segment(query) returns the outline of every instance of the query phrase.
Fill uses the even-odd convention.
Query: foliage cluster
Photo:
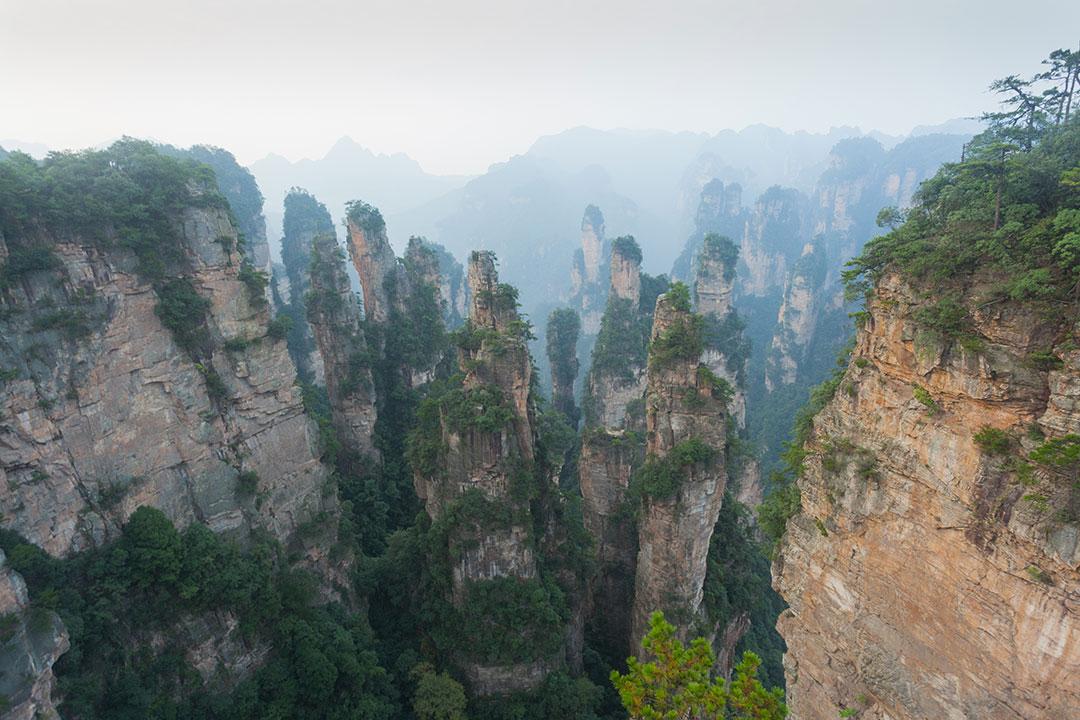
[[[669,368],[680,362],[696,362],[700,357],[704,349],[704,335],[705,321],[702,316],[695,314],[679,314],[662,333],[654,338],[649,346],[649,360],[651,365],[659,369]]]
[[[675,635],[675,628],[665,620],[662,613],[656,612],[651,617],[649,631],[641,645],[652,660],[644,661],[631,657],[625,674],[613,671],[611,677],[631,720],[680,720],[691,717],[709,720],[783,720],[788,714],[781,689],[766,690],[756,676],[761,661],[755,654],[746,652],[736,667],[734,679],[729,682],[722,678],[713,678],[711,671],[716,659],[709,644],[704,638],[696,638],[687,647]]]
[[[375,233],[382,233],[385,229],[385,222],[379,210],[374,206],[359,200],[354,200],[346,203],[346,214],[348,219],[366,232]]]
[[[140,273],[153,281],[165,277],[167,269],[183,260],[182,242],[176,220],[187,207],[214,207],[228,210],[227,202],[217,190],[212,169],[192,160],[178,160],[162,154],[150,143],[125,137],[105,150],[52,153],[40,164],[23,153],[14,153],[0,165],[0,230],[10,247],[33,248],[30,238],[36,237],[39,226],[48,227],[55,236],[73,234],[106,247],[120,247],[134,252]],[[30,268],[45,269],[49,257],[40,247],[21,257],[15,272],[27,272]]]
[[[615,238],[612,242],[612,255],[618,255],[636,264],[640,264],[642,260],[642,252],[637,242],[633,236],[628,235]]]
[[[131,515],[118,542],[59,561],[8,531],[0,532],[0,544],[14,569],[27,580],[33,606],[58,611],[70,634],[71,648],[56,664],[65,715],[87,719],[196,718],[203,720],[251,720],[268,717],[386,718],[397,709],[394,692],[370,648],[373,640],[365,622],[334,607],[312,608],[315,593],[312,579],[303,572],[287,569],[279,548],[270,539],[259,537],[244,551],[196,522],[180,533],[160,511],[143,507]],[[240,620],[239,631],[251,641],[271,643],[273,650],[268,663],[230,692],[207,687],[183,656],[183,634],[170,629],[176,617],[212,611],[230,612]],[[159,650],[150,651],[144,641],[155,632],[164,641]]]
[[[676,496],[691,469],[696,466],[706,466],[714,460],[716,451],[696,436],[677,443],[663,458],[652,454],[647,456],[644,463],[634,472],[627,493],[628,502],[633,506],[648,498],[656,500],[665,500]]]
[[[865,293],[886,269],[893,269],[912,280],[923,282],[935,291],[949,287],[978,270],[1002,276],[999,297],[1017,300],[1050,301],[1068,296],[1080,280],[1080,116],[1069,117],[1062,100],[1060,79],[1053,81],[1049,94],[1037,94],[1032,83],[1013,76],[994,83],[990,88],[1003,96],[1003,111],[986,115],[991,127],[968,145],[963,161],[947,165],[920,187],[902,225],[867,244],[861,255],[850,263],[845,279],[852,294]],[[930,318],[946,334],[962,329],[967,313],[952,303]],[[1054,66],[1080,63],[1080,53],[1056,52],[1049,62]],[[1035,81],[1051,80],[1042,74]]]
[[[700,277],[705,271],[704,259],[719,261],[724,266],[723,278],[726,282],[730,282],[735,278],[737,261],[739,256],[739,248],[730,238],[714,233],[709,233],[704,237],[699,259],[698,273]]]

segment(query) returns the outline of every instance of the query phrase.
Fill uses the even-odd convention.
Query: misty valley
[[[828,132],[790,132],[762,124],[710,133],[575,128],[546,136],[479,175],[430,174],[405,154],[383,155],[343,137],[321,159],[292,161],[277,153],[243,165],[227,148],[127,136],[96,148],[39,152],[27,141],[0,151],[0,718],[92,720],[694,720],[799,718],[1053,720],[1080,717],[1080,50],[1056,50],[990,85],[991,111],[898,135],[839,126]]]

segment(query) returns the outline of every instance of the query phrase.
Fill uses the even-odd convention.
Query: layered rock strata
[[[687,635],[702,613],[703,587],[711,538],[722,504],[726,482],[724,455],[726,444],[726,403],[707,372],[702,372],[698,356],[681,353],[663,353],[659,348],[668,347],[673,334],[692,333],[695,317],[673,291],[659,297],[654,315],[646,397],[647,462],[674,462],[678,479],[675,487],[644,494],[638,522],[638,543],[631,637],[636,641],[646,635],[650,613],[661,610]],[[692,451],[692,463],[682,459],[689,442],[706,448],[708,457]]]
[[[530,497],[548,495],[554,481],[538,472],[537,436],[531,392],[532,368],[522,324],[516,310],[516,291],[499,282],[491,253],[474,252],[467,271],[471,302],[466,339],[459,346],[459,367],[464,376],[461,387],[441,399],[435,427],[428,428],[436,453],[427,467],[414,467],[416,491],[434,522],[448,524],[446,535],[451,562],[450,579],[452,603],[463,615],[476,610],[471,604],[495,583],[513,582],[535,588],[532,602],[554,602],[547,592],[535,528],[548,528],[550,519],[535,517]],[[537,638],[537,644],[551,650],[531,652],[528,659],[496,661],[473,644],[454,647],[456,659],[474,693],[483,697],[538,688],[550,672],[568,663],[566,645],[556,641],[554,649],[549,638]],[[554,632],[577,638],[577,658],[570,657],[571,666],[580,664],[580,635],[563,625]],[[503,638],[484,638],[476,642],[497,642]],[[492,628],[494,634],[512,631]]]
[[[375,391],[370,368],[371,360],[362,325],[361,309],[351,288],[345,265],[344,253],[333,234],[323,234],[315,237],[312,244],[310,278],[311,289],[307,298],[307,313],[317,347],[323,360],[325,381],[333,422],[343,445],[352,452],[377,456],[373,436],[377,415]]]
[[[157,286],[136,271],[132,255],[70,233],[44,234],[31,241],[48,246],[56,267],[26,274],[4,290],[0,358],[7,379],[0,393],[0,506],[4,507],[3,524],[54,555],[61,556],[114,539],[125,519],[140,505],[156,506],[180,527],[197,520],[219,532],[264,527],[282,541],[322,509],[326,472],[316,456],[316,428],[305,414],[295,383],[296,373],[283,341],[268,335],[269,309],[259,290],[242,280],[236,230],[223,207],[194,202],[170,220],[182,249],[186,279]],[[160,288],[191,288],[195,295],[183,302],[205,304],[206,318],[196,330],[201,344],[197,362],[162,322]],[[239,488],[240,471],[256,474],[258,502]]]
[[[864,718],[904,720],[933,717],[1027,720],[1071,717],[1080,705],[1080,552],[1075,447],[1080,429],[1080,354],[1075,348],[1075,316],[1049,316],[1010,302],[989,302],[995,277],[975,282],[961,294],[974,325],[966,342],[947,339],[916,322],[927,296],[891,274],[878,283],[850,363],[834,398],[814,419],[804,474],[799,480],[803,512],[790,521],[773,568],[775,586],[791,606],[778,623],[789,649],[785,659],[789,705],[800,720],[834,718],[842,710]]]

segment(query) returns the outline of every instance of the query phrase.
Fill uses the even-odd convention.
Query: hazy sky
[[[708,131],[760,123],[818,131],[844,123],[896,133],[980,111],[991,103],[983,89],[994,77],[1031,72],[1050,49],[1080,43],[1080,3],[1075,0],[898,0],[890,3],[872,0],[601,0],[431,0],[295,0],[0,0],[0,136],[62,147],[90,146],[126,134],[186,145],[203,142],[225,146],[247,163],[271,151],[293,158],[321,156],[335,139],[346,134],[377,152],[407,152],[432,173],[476,173],[512,154],[524,152],[536,137],[578,125]]]

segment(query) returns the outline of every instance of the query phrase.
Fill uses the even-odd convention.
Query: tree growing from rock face
[[[650,628],[641,645],[653,660],[645,661],[630,656],[626,675],[614,670],[610,677],[631,720],[721,720],[725,718],[740,720],[783,720],[789,712],[783,700],[783,691],[778,688],[766,690],[756,676],[760,660],[753,652],[746,652],[736,667],[734,680],[710,677],[716,658],[707,640],[699,637],[686,646],[675,637],[675,627],[666,621],[662,613],[654,612],[650,619]]]

